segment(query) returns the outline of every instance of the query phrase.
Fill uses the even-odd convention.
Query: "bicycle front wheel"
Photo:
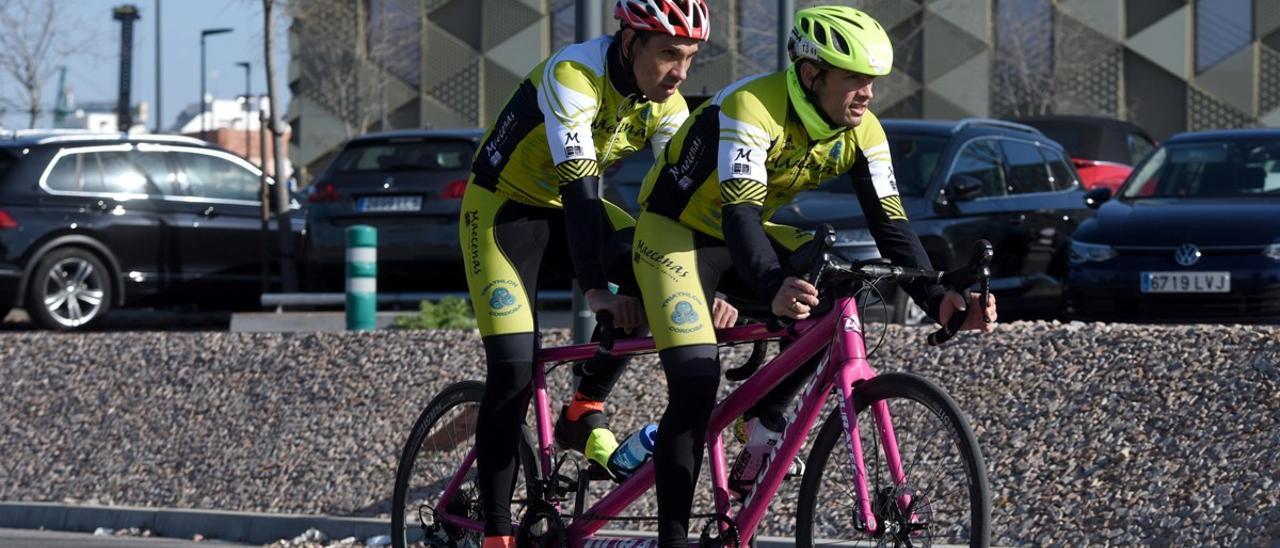
[[[929,546],[937,544],[988,546],[990,541],[990,495],[983,457],[972,429],[954,401],[939,388],[921,377],[904,373],[891,373],[878,376],[857,388],[854,397],[871,509],[878,525],[872,533],[863,519],[856,490],[849,435],[837,407],[827,418],[809,454],[799,496],[796,523],[797,546],[807,547],[855,542],[859,545],[884,546]],[[891,468],[880,430],[891,424],[905,481],[898,485],[891,479]],[[891,419],[880,426],[873,411],[880,402],[886,403]]]
[[[421,546],[479,547],[482,543],[481,531],[457,526],[440,520],[443,513],[483,523],[483,518],[474,462],[464,472],[462,465],[474,446],[475,429],[484,388],[483,382],[466,381],[450,385],[433,399],[417,420],[404,447],[397,469],[392,502],[392,539],[394,547]],[[532,492],[527,479],[535,476],[536,464],[527,436],[520,452],[520,466],[512,488]],[[446,490],[460,475],[461,479],[455,492],[442,507],[437,507]],[[527,504],[527,496],[512,500],[516,510],[513,514],[517,520]]]

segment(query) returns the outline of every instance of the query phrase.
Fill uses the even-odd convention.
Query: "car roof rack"
[[[1031,126],[1014,122],[988,118],[975,118],[963,118],[953,127],[952,132],[954,134],[972,126],[993,127],[1024,132],[1039,136],[1044,136],[1041,131]]]

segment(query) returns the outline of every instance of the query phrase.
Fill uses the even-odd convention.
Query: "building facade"
[[[1011,117],[1049,113],[1102,115],[1133,120],[1161,140],[1178,131],[1280,124],[1280,0],[830,0],[822,2],[796,0],[797,9],[817,3],[851,5],[867,11],[888,28],[895,41],[895,72],[878,82],[873,108],[884,117],[955,118],[973,116]],[[488,125],[529,68],[574,37],[574,0],[312,0],[291,14],[289,78],[294,97],[288,115],[293,127],[293,160],[303,167],[304,182],[323,169],[343,140],[365,131],[410,127],[471,127]],[[738,78],[776,68],[777,3],[772,0],[709,0],[713,18],[711,38],[700,54],[683,89],[686,94],[712,93]],[[613,32],[612,1],[602,0],[605,32]]]

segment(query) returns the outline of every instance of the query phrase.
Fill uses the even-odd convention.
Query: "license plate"
[[[416,211],[421,210],[422,200],[422,196],[416,196],[404,195],[402,196],[378,196],[362,197],[358,199],[357,204],[358,211],[365,212],[393,212]]]
[[[1230,272],[1206,272],[1141,272],[1141,292],[1146,293],[1225,293],[1230,292]]]

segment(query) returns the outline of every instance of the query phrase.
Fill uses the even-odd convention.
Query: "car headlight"
[[[1112,247],[1108,245],[1084,243],[1072,239],[1069,257],[1069,261],[1074,264],[1080,264],[1088,262],[1103,262],[1115,257],[1117,253]]]
[[[1280,260],[1280,243],[1273,243],[1265,248],[1263,254],[1271,259]]]

